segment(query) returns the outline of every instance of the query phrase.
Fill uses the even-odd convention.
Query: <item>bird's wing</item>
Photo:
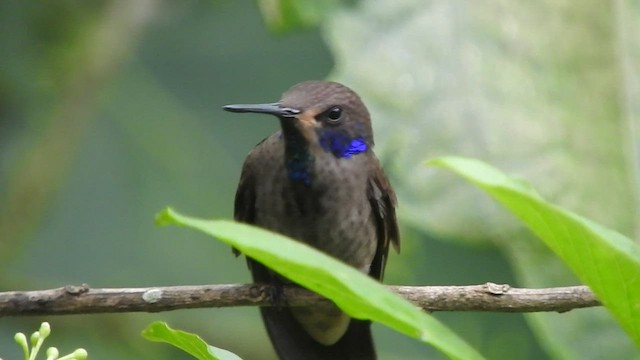
[[[238,187],[236,191],[234,203],[234,219],[239,222],[251,224],[255,224],[255,199],[256,195],[255,190],[255,180],[251,173],[248,162],[244,162],[242,171]],[[239,251],[233,247],[233,252],[236,256],[240,255]],[[248,262],[249,268],[252,265]]]
[[[378,165],[373,167],[372,175],[369,177],[368,190],[368,196],[371,206],[377,229],[377,236],[378,244],[375,256],[370,268],[370,275],[377,279],[382,280],[387,259],[390,244],[392,244],[395,250],[399,252],[400,246],[399,230],[395,211],[396,205],[396,198],[395,194],[383,172],[381,167]]]
[[[238,186],[235,196],[234,207],[234,217],[236,221],[252,224],[255,223],[255,180],[250,174],[247,163],[245,161]]]

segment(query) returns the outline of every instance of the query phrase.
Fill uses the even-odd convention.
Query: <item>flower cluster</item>
[[[51,329],[48,322],[43,322],[40,327],[40,329],[32,334],[29,341],[24,333],[19,332],[15,335],[14,339],[23,350],[24,354],[24,360],[35,360],[37,355],[45,339],[51,334]],[[80,348],[69,354],[59,357],[59,352],[57,348],[53,347],[49,347],[46,351],[46,360],[83,360],[87,359],[88,354],[85,349]],[[31,346],[31,350],[29,349],[29,345]]]

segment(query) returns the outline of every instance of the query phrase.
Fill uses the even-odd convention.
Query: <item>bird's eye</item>
[[[337,122],[341,120],[343,111],[342,112],[342,108],[338,106],[333,107],[327,111],[326,115],[329,121],[333,122]]]

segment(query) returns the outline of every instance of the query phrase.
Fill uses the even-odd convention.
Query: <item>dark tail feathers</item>
[[[269,335],[277,353],[281,360],[376,360],[376,355],[370,331],[370,322],[352,319],[346,333],[335,345],[325,346],[312,339],[302,328],[286,308],[269,307],[260,309]]]

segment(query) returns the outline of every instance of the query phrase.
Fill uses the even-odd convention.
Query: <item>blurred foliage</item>
[[[275,32],[284,32],[296,29],[318,25],[326,16],[330,14],[338,8],[340,4],[340,0],[326,0],[322,1],[308,0],[258,0],[257,2],[267,26]]]
[[[109,1],[90,3],[66,0],[55,5],[12,0],[0,2],[1,44],[4,56],[0,72],[2,95],[0,115],[0,287],[4,290],[35,289],[82,283],[104,287],[247,282],[250,278],[244,261],[233,256],[227,246],[188,240],[199,236],[155,227],[152,215],[169,203],[205,216],[231,218],[233,197],[242,161],[254,144],[277,128],[276,121],[242,122],[225,114],[219,107],[229,102],[273,101],[291,84],[307,79],[325,77],[333,63],[317,31],[303,31],[280,38],[267,34],[255,3],[228,1],[211,2]],[[171,320],[177,326],[217,340],[216,345],[238,351],[243,358],[264,358],[272,352],[256,308],[183,312],[155,314],[100,315],[50,318],[60,349],[79,343],[98,358],[180,359],[188,356],[151,345],[137,334],[151,320]],[[19,358],[11,339],[17,329],[35,327],[45,318],[0,318],[0,347],[7,359]],[[76,36],[43,38],[35,29],[44,27],[52,35],[60,31],[52,25],[63,26]],[[53,87],[48,71],[67,82]],[[56,62],[60,68],[70,73],[49,70]],[[255,338],[252,347],[239,340]],[[51,55],[55,60],[42,56],[45,48]],[[210,324],[225,324],[214,329]]]
[[[392,175],[399,199],[402,220],[416,227],[458,243],[491,244],[499,247],[509,260],[520,286],[537,287],[575,284],[578,280],[519,224],[471,188],[423,165],[424,159],[448,153],[479,158],[527,179],[548,199],[638,240],[640,229],[640,99],[640,9],[630,1],[463,2],[406,0],[394,2],[363,2],[355,9],[347,9],[331,16],[323,28],[337,60],[332,77],[358,89],[375,116],[378,151]],[[635,358],[638,352],[611,317],[601,309],[558,314],[531,314],[526,316],[549,355],[564,359]]]
[[[243,260],[234,258],[226,246],[207,241],[187,241],[203,237],[153,226],[152,214],[169,204],[204,217],[231,217],[233,196],[242,161],[253,145],[278,127],[274,120],[241,121],[220,111],[225,103],[275,101],[286,88],[302,80],[325,78],[327,74],[359,91],[372,112],[379,154],[398,194],[403,225],[403,254],[391,257],[385,281],[398,284],[465,284],[491,281],[530,286],[568,285],[578,282],[547,250],[528,239],[528,233],[468,187],[422,165],[424,159],[445,153],[478,157],[531,180],[546,197],[632,237],[638,237],[639,93],[640,9],[630,1],[449,2],[412,0],[367,2],[260,1],[202,1],[122,0],[37,2],[5,0],[0,3],[0,133],[0,288],[4,290],[37,289],[84,282],[96,287],[112,287],[245,282],[250,279]],[[538,359],[547,355],[558,359],[633,358],[637,352],[606,312],[592,309],[560,314],[527,315],[529,328],[520,314],[435,314],[488,357]],[[189,358],[151,345],[136,334],[152,320],[167,320],[247,359],[273,357],[256,309],[183,310],[173,313],[72,316],[45,319],[56,327],[55,342],[62,348],[78,343],[99,358],[176,359]],[[441,358],[420,343],[378,326],[374,328],[381,359]],[[17,329],[37,327],[43,318],[0,318],[0,348],[8,359],[18,358],[7,341]],[[295,30],[277,37],[264,28],[264,21],[277,31],[296,25]],[[320,22],[320,29],[299,30],[298,25]],[[284,25],[272,25],[282,11]]]

